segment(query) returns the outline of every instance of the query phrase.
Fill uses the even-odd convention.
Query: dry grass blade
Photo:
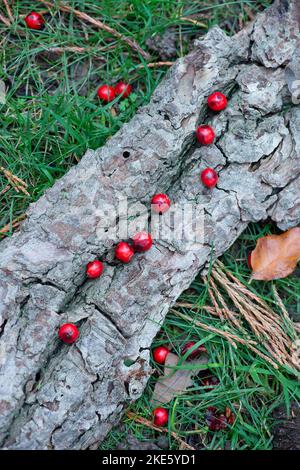
[[[83,12],[82,12],[60,2],[56,5],[50,2],[43,0],[39,1],[50,8],[58,6],[61,11],[74,14],[78,18],[88,22],[93,25],[109,33],[115,37],[126,43],[134,50],[139,53],[147,60],[149,60],[150,56],[148,53],[143,50],[137,42],[124,35],[113,28]]]
[[[156,431],[162,433],[168,433],[168,429],[166,428],[162,428],[155,425],[150,421],[136,414],[129,411],[126,414],[128,418],[133,420],[136,422]],[[173,438],[180,444],[182,450],[186,449],[187,450],[195,450],[195,448],[191,446],[181,439],[175,432],[171,431],[170,433]]]
[[[4,195],[7,191],[8,192],[11,186],[9,185],[7,185],[1,190],[0,195],[0,196]]]
[[[4,5],[5,5],[8,16],[13,23],[14,20],[10,6],[7,0],[3,0]]]
[[[28,196],[30,196],[26,188],[28,187],[27,183],[26,183],[21,179],[8,170],[1,166],[0,165],[0,170],[5,176],[9,182],[12,187],[18,192],[21,192]]]
[[[20,216],[16,218],[10,223],[6,225],[1,229],[0,230],[0,237],[4,235],[10,231],[12,227],[14,229],[18,227],[27,216],[24,214]]]
[[[236,335],[232,333],[221,330],[201,322],[190,317],[174,309],[171,309],[173,313],[188,322],[202,328],[203,329],[217,334],[223,337],[228,340],[233,347],[237,348],[236,342],[245,345],[250,349],[256,354],[271,364],[274,368],[278,369],[278,365],[269,357],[260,351],[253,345],[257,344],[255,341],[246,339],[248,340],[243,339]]]
[[[212,270],[209,289],[213,291],[212,305],[218,315],[221,306],[223,316],[225,311],[225,318],[242,332],[245,334],[245,329],[243,325],[237,322],[236,315],[232,316],[228,313],[230,310],[219,288],[216,283],[225,291],[239,313],[239,317],[244,319],[267,352],[280,364],[295,368],[295,361],[292,357],[292,347],[294,339],[297,337],[294,326],[275,288],[274,295],[283,314],[284,320],[275,312],[261,299],[243,285],[233,274],[226,270],[225,266],[218,260]],[[288,325],[288,334],[283,327],[284,324]],[[218,300],[218,306],[215,305],[216,299]],[[248,348],[252,349],[252,347],[248,343]]]
[[[171,66],[175,63],[171,61],[160,61],[158,62],[151,62],[146,64],[148,68],[153,68],[167,66]],[[143,64],[141,64],[137,67],[140,68],[144,67],[143,66]]]
[[[6,25],[6,26],[10,27],[11,25],[10,21],[5,17],[1,14],[0,15],[0,21]]]
[[[184,22],[188,22],[193,24],[202,28],[206,28],[206,29],[208,28],[207,24],[201,22],[192,18],[188,17],[181,17],[180,20]]]

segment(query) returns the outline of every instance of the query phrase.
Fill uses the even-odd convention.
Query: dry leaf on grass
[[[193,384],[192,377],[196,375],[199,371],[204,369],[203,365],[208,363],[208,357],[204,352],[199,359],[181,362],[178,369],[176,367],[180,359],[176,354],[169,353],[166,359],[164,369],[164,375],[159,378],[156,382],[151,402],[157,406],[158,403],[168,403],[175,397],[182,393]]]
[[[269,281],[286,277],[294,271],[300,258],[300,227],[295,227],[279,235],[270,235],[260,238],[257,243],[256,248],[251,252],[252,279]]]

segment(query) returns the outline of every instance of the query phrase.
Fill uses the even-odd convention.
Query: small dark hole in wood
[[[125,158],[129,158],[130,156],[130,152],[128,151],[124,151],[123,154],[124,159]]]

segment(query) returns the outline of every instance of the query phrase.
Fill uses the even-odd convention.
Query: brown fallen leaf
[[[294,271],[300,258],[300,227],[295,227],[279,235],[268,235],[259,239],[255,248],[251,254],[251,262],[252,272],[251,279],[262,280],[272,280],[286,277]]]
[[[164,369],[164,375],[159,378],[156,382],[151,402],[152,404],[157,406],[158,403],[169,403],[173,398],[186,391],[187,388],[193,385],[192,377],[197,374],[200,370],[204,370],[203,365],[208,363],[208,354],[203,353],[200,358],[193,360],[185,361],[178,365],[180,358],[176,355],[172,353],[169,353],[166,359]],[[176,368],[177,364],[179,368]]]

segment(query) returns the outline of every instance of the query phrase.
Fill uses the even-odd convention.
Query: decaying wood
[[[87,152],[80,162],[36,203],[32,205],[20,231],[0,244],[0,438],[2,449],[84,449],[98,444],[121,415],[126,403],[140,396],[150,373],[149,348],[168,309],[199,271],[206,269],[213,245],[215,259],[227,249],[251,221],[258,221],[271,217],[282,230],[295,225],[300,221],[299,175],[300,171],[300,108],[292,102],[293,73],[297,79],[300,9],[299,2],[283,0],[276,3],[239,34],[229,39],[219,28],[212,29],[203,40],[197,40],[193,52],[176,62],[154,94],[151,103],[145,107],[102,148]],[[137,204],[132,214],[137,216],[140,202],[147,206],[154,192],[167,192],[175,203],[194,202],[205,205],[205,244],[192,246],[181,242],[156,241],[151,251],[137,256],[130,265],[120,265],[112,261],[115,239],[108,234],[115,221],[115,214],[110,210],[105,219],[107,238],[100,237],[98,227],[104,221],[98,216],[106,203],[117,207],[119,196],[128,197],[131,205]],[[194,131],[197,123],[209,120],[217,131],[216,144],[207,148],[195,146]],[[206,97],[216,89],[226,92],[230,99],[227,110],[213,117],[207,114]],[[57,328],[67,320],[80,325],[80,340],[70,347],[57,341]],[[91,282],[86,281],[83,266],[96,255],[107,262],[103,277]],[[220,176],[217,187],[211,192],[199,183],[199,173],[206,166],[215,166]],[[128,368],[124,362],[128,357],[134,362]]]

